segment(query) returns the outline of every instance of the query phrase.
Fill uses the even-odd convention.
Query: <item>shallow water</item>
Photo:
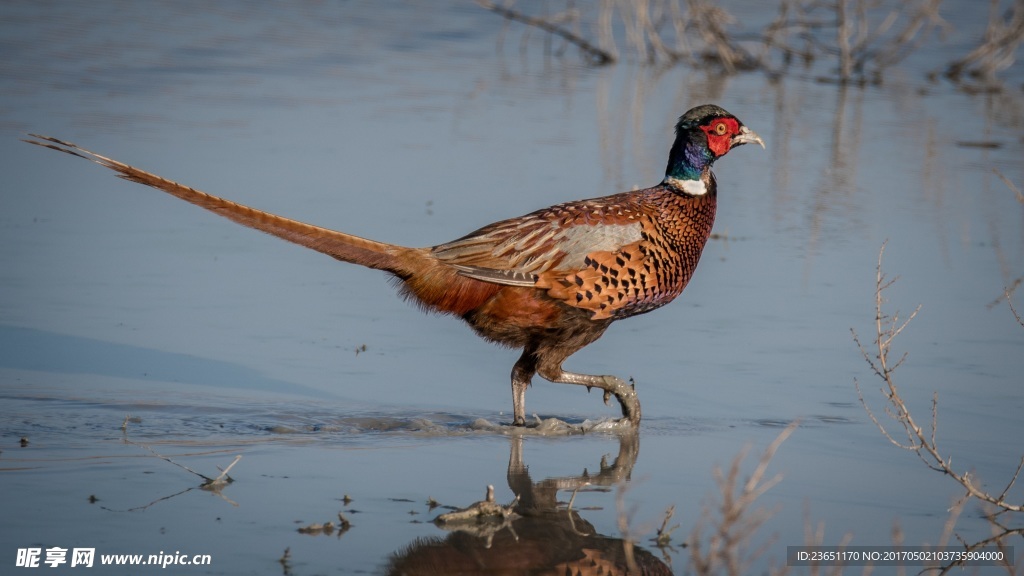
[[[544,53],[544,43],[471,3],[296,3],[287,8],[221,3],[47,5],[28,1],[0,7],[0,164],[0,510],[0,565],[12,567],[19,547],[95,547],[98,554],[211,554],[211,566],[174,567],[182,574],[377,573],[474,557],[511,568],[529,560],[560,568],[583,551],[621,567],[622,515],[643,550],[638,557],[685,574],[689,550],[678,546],[715,498],[714,471],[751,446],[744,472],[792,420],[801,422],[768,467],[783,478],[758,503],[774,513],[754,542],[771,542],[750,571],[785,562],[785,546],[803,544],[805,524],[823,524],[825,543],[890,544],[897,525],[906,543],[937,543],[958,487],[883,439],[857,399],[856,378],[874,409],[883,408],[878,384],[850,336],[851,326],[868,343],[873,337],[875,269],[880,246],[887,240],[884,271],[900,280],[887,293],[887,311],[923,308],[895,345],[910,354],[896,376],[916,417],[927,422],[933,391],[939,395],[939,446],[998,493],[1020,459],[1024,331],[999,296],[1024,274],[1024,208],[992,170],[1024,186],[1024,107],[1020,93],[970,96],[924,78],[958,48],[972,47],[986,15],[953,12],[957,30],[941,49],[924,50],[887,76],[884,87],[846,88],[815,81],[813,71],[773,81],[755,73],[723,78],[681,67],[662,72],[628,62],[598,69]],[[434,245],[493,221],[559,202],[649,185],[660,179],[676,116],[705,100],[720,103],[765,138],[768,149],[739,148],[717,164],[720,202],[716,231],[692,283],[676,302],[654,313],[623,321],[568,362],[569,369],[634,378],[645,413],[638,437],[605,429],[618,410],[578,387],[535,382],[526,405],[542,424],[523,432],[510,429],[508,373],[518,354],[483,343],[453,319],[425,316],[397,298],[381,274],[345,265],[240,227],[82,162],[18,142],[25,132],[49,134],[201,189],[297,219],[403,245]],[[443,530],[429,521],[440,513],[481,499],[492,484],[498,504],[533,497],[537,515],[484,532]],[[243,455],[220,492],[199,489],[202,479],[156,456],[154,451],[209,477]],[[660,549],[649,540],[669,506],[676,506],[674,547]],[[988,537],[989,527],[970,506],[956,526],[967,542]],[[352,524],[344,533],[306,535],[297,528],[336,519],[341,510]],[[1020,64],[1006,73],[1013,87],[1024,79]]]

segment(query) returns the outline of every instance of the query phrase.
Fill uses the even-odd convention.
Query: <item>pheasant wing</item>
[[[459,271],[461,275],[487,282],[546,290],[549,296],[571,306],[591,311],[594,319],[624,317],[648,310],[661,304],[648,305],[645,301],[657,296],[657,276],[653,258],[648,256],[656,249],[643,233],[644,214],[639,202],[641,192],[633,192],[598,199],[562,204],[518,218],[495,223],[454,241],[433,248],[432,253],[441,261]]]

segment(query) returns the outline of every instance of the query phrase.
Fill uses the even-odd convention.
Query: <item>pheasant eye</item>
[[[725,122],[718,122],[714,127],[714,132],[718,135],[723,135],[729,130]]]

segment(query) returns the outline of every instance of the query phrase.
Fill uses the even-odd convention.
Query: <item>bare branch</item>
[[[220,475],[215,478],[211,478],[196,471],[157,452],[148,445],[142,444],[129,439],[127,435],[123,438],[123,442],[145,449],[155,456],[189,472],[203,479],[204,481],[201,487],[205,489],[217,490],[234,481],[227,473],[238,463],[243,456],[237,455],[233,461],[226,468],[222,470]],[[130,415],[125,418],[121,428],[125,433],[127,429],[127,424],[131,419]]]
[[[1011,297],[1011,293],[1008,288],[1004,293],[1006,299],[1011,311],[1020,325],[1024,328],[1024,320],[1021,315],[1016,309],[1013,304]]]
[[[993,0],[990,4],[990,14],[989,23],[985,33],[985,41],[963,57],[949,64],[945,71],[946,77],[955,82],[961,82],[963,76],[968,75],[980,81],[979,89],[986,90],[998,90],[999,84],[995,77],[996,73],[1014,64],[1016,50],[1024,41],[1024,1],[1018,0],[1003,14],[998,0]]]
[[[807,65],[819,58],[836,58],[834,79],[841,83],[880,84],[883,72],[908,57],[933,35],[941,37],[953,28],[940,14],[941,0],[780,0],[777,17],[759,31],[732,29],[738,20],[712,0],[603,0],[578,7],[572,0],[567,0],[568,10],[556,16],[533,17],[510,7],[513,0],[476,0],[477,4],[508,19],[548,33],[543,42],[548,46],[555,35],[580,48],[591,62],[602,65],[618,62],[615,27],[639,62],[650,65],[686,63],[697,69],[719,68],[727,74],[745,70],[760,70],[774,77],[781,76],[796,57]],[[991,0],[990,16],[983,42],[962,58],[928,74],[931,79],[942,75],[968,91],[994,91],[1002,88],[995,76],[1015,63],[1017,48],[1024,42],[1024,0],[1014,0],[1009,10],[1001,11],[1000,0]],[[595,42],[579,29],[581,21],[594,21]],[[592,5],[597,12],[594,18],[581,18],[579,12]],[[563,24],[567,16],[573,25]]]
[[[675,505],[671,505],[666,511],[662,524],[658,529],[654,540],[658,546],[667,546],[671,540],[671,533],[681,526],[678,523],[670,527],[669,524],[675,512]]]
[[[487,0],[476,0],[481,7],[497,13],[510,20],[517,21],[540,29],[560,37],[580,48],[598,65],[604,65],[614,63],[616,59],[615,55],[592,44],[588,40],[565,28],[554,24],[547,20],[529,16],[517,11],[497,5]]]
[[[242,459],[242,455],[236,455],[235,459],[227,467],[222,470],[220,475],[205,484],[206,487],[217,486],[231,482],[231,478],[228,476],[228,472]]]
[[[997,169],[993,168],[992,170],[1004,183],[1009,189],[1015,193],[1018,202],[1024,203],[1024,193],[1011,181]]]
[[[887,281],[882,271],[882,263],[885,247],[884,242],[879,251],[876,279],[876,352],[874,356],[865,349],[854,330],[853,337],[862,355],[875,373],[884,383],[882,394],[887,400],[886,412],[903,427],[908,439],[906,444],[896,441],[885,425],[881,423],[867,404],[856,379],[854,383],[860,401],[871,419],[889,441],[899,447],[913,451],[926,466],[951,477],[965,489],[967,498],[973,498],[992,505],[1004,512],[1024,512],[1024,504],[1011,503],[1005,498],[1024,467],[1024,456],[1003,492],[996,497],[977,486],[970,472],[956,472],[952,467],[952,458],[942,456],[937,445],[938,407],[938,395],[933,393],[931,427],[929,434],[916,422],[898,390],[893,374],[906,358],[906,353],[893,365],[890,360],[892,342],[907,326],[920,309],[920,305],[905,321],[899,322],[898,313],[888,316],[883,311],[883,291],[892,285],[894,281]]]
[[[751,475],[744,481],[740,480],[742,463],[750,451],[746,447],[734,458],[726,472],[717,467],[714,472],[718,489],[720,501],[715,507],[705,506],[701,518],[695,525],[687,541],[687,545],[690,549],[690,567],[695,574],[721,574],[737,575],[747,573],[751,562],[763,554],[772,541],[767,541],[763,546],[748,552],[747,547],[756,531],[772,516],[772,512],[760,508],[754,509],[754,502],[769,489],[781,480],[781,474],[765,480],[768,465],[781,444],[793,433],[799,423],[794,422],[785,428],[764,451]],[[704,522],[708,518],[714,526],[709,535],[705,535]]]
[[[1024,456],[1022,456],[1021,460],[1013,476],[1007,485],[1004,489],[1000,494],[997,499],[1001,501],[1004,500],[1006,495],[1016,482],[1021,471],[1024,466]]]

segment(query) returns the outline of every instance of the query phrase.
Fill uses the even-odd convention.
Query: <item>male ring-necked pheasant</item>
[[[694,107],[679,119],[664,179],[657,186],[605,197],[564,203],[487,226],[451,242],[428,248],[411,248],[382,243],[280,217],[198,191],[54,138],[35,135],[28,142],[82,157],[118,172],[121,178],[154,187],[234,221],[345,261],[389,272],[400,280],[401,293],[427,310],[460,316],[483,338],[524,351],[511,372],[515,425],[525,425],[525,393],[535,373],[553,382],[602,388],[606,402],[615,394],[625,420],[637,426],[642,412],[634,388],[615,376],[578,374],[562,370],[563,360],[600,337],[613,321],[653,310],[678,297],[692,276],[711,230],[716,210],[716,183],[711,164],[737,145],[765,142],[730,113],[712,104]]]

